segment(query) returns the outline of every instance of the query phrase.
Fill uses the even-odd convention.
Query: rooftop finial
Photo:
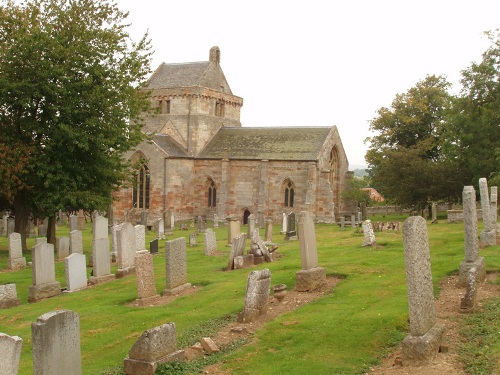
[[[220,64],[220,51],[219,47],[215,46],[211,48],[210,51],[209,61],[214,63],[218,65]]]

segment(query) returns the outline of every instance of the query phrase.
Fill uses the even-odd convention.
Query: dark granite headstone
[[[158,239],[153,239],[155,240],[150,241],[150,254],[154,254],[153,255],[158,253]]]

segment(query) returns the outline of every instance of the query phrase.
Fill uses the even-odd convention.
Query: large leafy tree
[[[0,168],[2,201],[9,203],[16,213],[16,230],[23,234],[30,212],[37,217],[54,217],[58,210],[73,206],[87,210],[106,209],[111,202],[112,193],[124,178],[127,167],[122,155],[138,144],[142,138],[141,123],[136,120],[139,114],[149,108],[149,101],[144,90],[138,90],[150,72],[150,44],[147,34],[137,43],[132,42],[127,32],[126,13],[119,10],[115,2],[103,0],[31,0],[19,5],[10,0],[0,0],[0,155],[4,156]]]
[[[442,149],[442,136],[444,129],[446,112],[450,107],[452,99],[448,92],[449,84],[443,76],[428,76],[403,94],[398,94],[389,108],[379,108],[377,117],[370,122],[370,130],[377,134],[366,139],[370,144],[366,157],[369,167],[372,184],[381,194],[401,205],[421,209],[434,200],[448,198],[456,194],[455,166],[444,159]]]
[[[448,158],[458,164],[464,185],[477,185],[479,178],[485,177],[490,179],[491,184],[500,184],[500,31],[485,33],[492,44],[483,54],[481,62],[473,64],[462,72],[462,89],[460,97],[456,99],[450,117],[449,123],[447,127],[445,149]]]

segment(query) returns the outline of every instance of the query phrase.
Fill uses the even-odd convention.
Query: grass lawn
[[[360,374],[374,364],[406,336],[408,329],[408,312],[404,261],[401,231],[376,232],[377,248],[362,247],[363,234],[348,227],[343,231],[336,225],[317,224],[316,231],[319,264],[331,275],[342,275],[346,278],[334,288],[333,292],[276,319],[257,332],[255,341],[227,355],[225,365],[235,374]],[[227,227],[215,228],[219,255],[211,257],[204,256],[202,233],[197,236],[197,246],[187,248],[188,282],[202,288],[194,294],[179,298],[167,305],[147,308],[130,307],[126,305],[137,297],[135,276],[130,276],[76,292],[34,303],[27,304],[28,288],[32,284],[31,267],[14,273],[5,270],[8,255],[6,238],[0,238],[0,284],[16,283],[18,296],[22,302],[20,306],[0,311],[0,332],[19,336],[24,340],[19,374],[32,374],[31,341],[31,323],[44,313],[59,309],[75,310],[80,316],[83,374],[119,373],[129,349],[144,330],[169,322],[176,322],[178,341],[185,343],[206,336],[212,326],[243,309],[245,289],[249,269],[225,272],[229,251],[227,245]],[[455,273],[464,257],[463,224],[446,224],[445,217],[439,217],[440,224],[428,224],[433,280],[437,297],[439,280],[449,274]],[[260,265],[253,269],[270,268],[273,285],[284,283],[291,289],[295,284],[295,273],[301,269],[299,241],[285,242],[279,224],[274,224],[273,238],[284,256],[276,262]],[[165,287],[165,242],[160,240],[160,254],[154,257],[157,290],[161,293]],[[487,272],[500,271],[500,245],[479,250],[486,259]],[[89,222],[83,234],[85,254],[91,256],[91,226]],[[64,261],[56,263],[56,278],[65,287]],[[374,216],[371,221],[404,221],[405,216]],[[176,231],[167,240],[189,235],[192,231]],[[69,236],[68,227],[59,227],[57,236]],[[148,232],[146,242],[154,239],[154,232]],[[28,239],[28,247],[33,247],[34,239]],[[499,338],[495,344],[500,355]],[[26,257],[29,262],[32,256],[29,250]],[[282,324],[292,320],[294,324]]]

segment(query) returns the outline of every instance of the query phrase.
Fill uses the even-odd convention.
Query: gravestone
[[[69,244],[70,250],[70,254],[77,253],[83,254],[83,243],[82,232],[79,230],[75,230],[70,232],[70,246]]]
[[[111,272],[111,263],[109,246],[108,225],[108,218],[101,216],[95,218],[93,222],[92,263],[93,271],[89,281],[93,284],[97,284],[111,280],[114,276]]]
[[[480,178],[479,181],[480,192],[482,213],[483,217],[483,230],[480,236],[480,240],[483,246],[492,246],[496,245],[496,229],[493,225],[492,218],[490,211],[491,208],[489,200],[489,194],[487,182],[486,178]]]
[[[86,288],[87,286],[86,256],[84,254],[74,253],[65,258],[65,263],[66,289],[69,293],[77,290]]]
[[[216,214],[214,214],[213,221],[213,226],[214,228],[218,228],[219,226],[219,216]]]
[[[38,226],[38,237],[46,237],[47,235],[47,226],[44,224],[42,224]]]
[[[27,238],[35,238],[36,236],[36,235],[35,229],[33,221],[29,220],[28,223],[26,233]]]
[[[196,246],[197,242],[196,241],[196,235],[197,237],[196,233],[191,233],[189,236],[189,243],[190,247]]]
[[[209,256],[216,255],[217,251],[216,235],[214,231],[210,229],[207,229],[204,234],[204,251],[205,255]]]
[[[151,241],[150,242],[150,254],[154,255],[157,254],[158,254],[159,247],[158,246],[158,242],[159,242],[158,238]]]
[[[238,322],[250,323],[260,316],[266,314],[269,301],[269,293],[271,281],[271,273],[269,269],[262,269],[264,270],[253,271],[249,273],[247,282],[245,299],[244,310],[238,317]]]
[[[1,230],[0,235],[3,236],[7,237],[7,215],[3,214],[2,217],[1,226]]]
[[[362,222],[362,225],[364,237],[364,241],[363,246],[374,246],[376,241],[376,240],[373,228],[370,220],[369,219]]]
[[[112,243],[111,248],[111,259],[114,263],[115,262],[117,261],[118,251],[118,233],[121,228],[122,224],[116,224],[118,225],[113,225],[111,228],[111,239]]]
[[[6,236],[8,237],[10,234],[15,232],[15,219],[9,217],[7,220],[7,232]]]
[[[345,217],[343,216],[341,216],[340,220],[340,224],[341,230],[345,230]]]
[[[231,270],[234,269],[234,259],[239,256],[241,256],[244,254],[244,250],[246,241],[246,234],[244,233],[240,233],[240,234],[233,238],[228,263],[227,270]]]
[[[232,240],[241,233],[240,226],[240,219],[233,215],[230,216],[225,219],[228,223],[228,245],[232,245]]]
[[[287,220],[287,231],[285,236],[285,240],[297,240],[296,221],[296,216],[294,212],[292,212],[288,215]]]
[[[0,362],[0,374],[5,375],[17,375],[19,368],[22,345],[22,339],[17,336],[10,336],[4,333],[0,333],[0,353],[2,353],[2,358]]]
[[[77,216],[72,214],[72,215],[69,216],[69,222],[70,232],[78,229],[78,220]]]
[[[272,242],[273,222],[273,220],[271,219],[267,219],[266,223],[265,236],[265,242],[270,243]]]
[[[302,211],[298,226],[301,256],[302,266],[302,270],[296,273],[296,290],[300,292],[312,291],[322,288],[326,283],[326,272],[323,267],[319,267],[318,262],[317,250],[314,223],[310,212],[306,211]]]
[[[8,238],[9,240],[8,244],[9,256],[7,262],[7,268],[11,270],[18,270],[26,267],[26,258],[22,256],[22,249],[21,234],[14,232],[9,234]]]
[[[358,223],[362,223],[363,219],[362,221],[362,213],[360,210],[357,215],[357,217]]]
[[[138,253],[135,257],[135,266],[138,298],[136,299],[136,303],[140,306],[145,306],[153,304],[160,297],[156,290],[154,271],[153,255],[146,252],[144,253]]]
[[[8,284],[0,285],[0,309],[4,309],[20,305],[21,301],[17,296],[16,284],[12,283]]]
[[[163,213],[163,218],[164,222],[165,230],[166,233],[170,233],[172,230],[172,213],[168,210]]]
[[[37,319],[37,322],[32,323],[32,344],[33,370],[35,375],[82,375],[80,340],[80,325],[79,316],[76,312],[68,310],[58,310],[44,314]]]
[[[146,230],[147,226],[148,218],[148,212],[144,210],[144,211],[141,212],[141,218],[140,225],[144,226]]]
[[[69,237],[65,236],[64,236],[57,238],[57,258],[58,260],[62,260],[66,258],[66,257],[70,255],[70,249],[69,251],[70,246],[70,242]]]
[[[261,210],[257,211],[257,224],[256,222],[257,228],[261,228],[265,227],[265,224],[264,215]]]
[[[354,228],[356,227],[356,219],[355,215],[351,215],[351,227]]]
[[[146,238],[145,240],[146,232],[146,228],[144,225],[140,224],[141,225],[136,225],[134,226],[136,241],[136,250],[137,252],[141,251],[146,250]]]
[[[413,216],[405,220],[403,227],[403,241],[406,270],[410,324],[410,333],[403,341],[402,347],[403,365],[417,366],[429,363],[434,359],[439,350],[445,329],[444,325],[436,322],[430,258],[426,221],[422,216]]]
[[[466,285],[467,289],[465,295],[461,298],[460,309],[461,312],[470,312],[474,310],[476,304],[477,290],[477,279],[478,273],[476,268],[472,267],[468,272]]]
[[[248,217],[248,226],[247,237],[250,238],[251,238],[252,235],[255,228],[255,216],[254,214],[250,214]]]
[[[177,350],[176,330],[175,323],[169,323],[150,329],[142,333],[142,334],[132,347],[124,361],[124,370],[127,375],[154,375],[159,364],[174,361],[181,362],[185,360],[185,354],[184,350]]]
[[[198,216],[197,219],[197,230],[201,232],[206,230],[206,223],[201,216]]]
[[[55,276],[54,253],[54,247],[52,244],[44,243],[39,243],[32,249],[32,275],[33,285],[28,288],[28,302],[35,302],[44,298],[48,298],[59,295],[61,292],[61,287],[60,283],[56,281]]]
[[[77,220],[77,230],[83,231],[84,229],[85,231],[85,217],[83,209],[78,211]]]
[[[485,261],[484,257],[479,257],[478,228],[477,223],[476,200],[476,193],[473,186],[464,186],[462,197],[463,205],[464,237],[465,258],[461,263],[459,269],[459,286],[466,286],[469,270],[474,267],[477,271],[477,280],[480,282],[484,281],[486,272],[485,271]]]
[[[175,227],[175,217],[174,213],[171,213],[170,218],[170,230],[173,231]]]
[[[186,241],[185,236],[174,240],[166,241],[166,287],[162,294],[169,295],[175,294],[187,288],[191,287],[191,284],[187,282],[187,271],[186,248]]]
[[[497,205],[498,197],[498,191],[497,186],[492,186],[490,189],[490,204],[491,208],[490,209],[490,213],[493,225],[496,226],[497,224],[497,213],[498,209]],[[498,226],[497,229],[498,231]]]
[[[135,267],[134,258],[136,254],[136,233],[133,225],[127,222],[121,225],[121,226],[117,231],[117,262],[118,268],[116,274],[115,273],[116,278],[120,278],[135,272]]]
[[[282,225],[280,233],[285,234],[287,231],[287,217],[286,213],[282,213]]]
[[[431,212],[432,218],[431,216],[432,223],[437,223],[437,204],[433,202],[432,205]]]
[[[160,219],[157,220],[155,226],[156,231],[158,240],[159,239],[165,239],[165,231],[164,220],[160,218]]]

